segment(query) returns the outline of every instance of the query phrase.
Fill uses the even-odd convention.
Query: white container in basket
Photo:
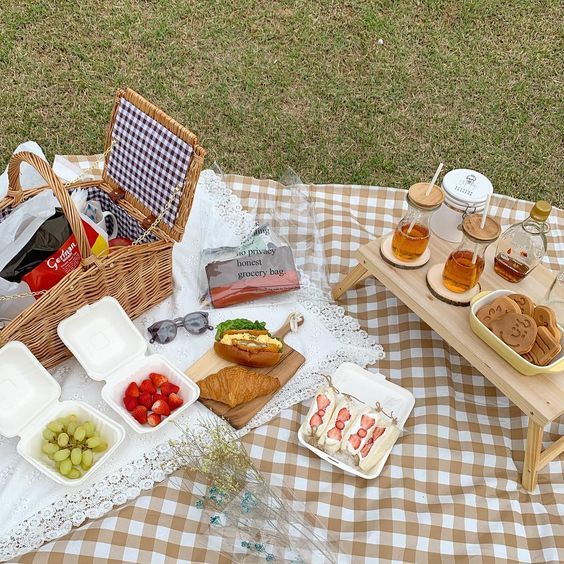
[[[97,381],[107,381],[101,392],[102,397],[125,421],[134,430],[139,433],[150,433],[160,428],[176,418],[199,398],[199,388],[166,358],[158,354],[146,356],[148,341],[141,335],[117,300],[112,297],[104,297],[96,303],[82,307],[75,314],[61,322],[58,327],[58,333],[61,339],[78,360],[91,378]],[[179,394],[184,401],[183,405],[162,419],[161,423],[155,427],[140,424],[123,405],[123,399],[126,388],[133,381],[139,384],[153,372],[165,375],[169,381],[180,388]]]
[[[346,362],[340,365],[332,377],[332,384],[341,392],[354,396],[368,405],[374,406],[378,401],[385,412],[396,417],[398,426],[402,429],[414,406],[415,399],[412,393],[396,384],[387,381],[384,375],[370,372],[353,363]],[[305,419],[297,432],[300,443],[326,461],[348,473],[367,479],[376,478],[381,472],[394,445],[389,448],[380,461],[368,474],[359,468],[348,464],[312,445],[306,440],[305,429]],[[312,403],[316,400],[314,395]]]
[[[59,385],[24,344],[13,340],[0,349],[0,386],[6,399],[0,411],[0,434],[9,437],[19,436],[20,440],[17,446],[18,453],[26,460],[50,478],[62,485],[77,486],[81,484],[97,471],[118,447],[125,437],[125,431],[121,426],[86,403],[79,401],[59,401],[61,390]],[[70,479],[57,472],[52,461],[42,452],[43,440],[42,433],[47,424],[54,419],[67,416],[74,413],[81,421],[90,420],[101,438],[108,443],[108,449],[102,453],[94,454],[94,465],[78,479]]]

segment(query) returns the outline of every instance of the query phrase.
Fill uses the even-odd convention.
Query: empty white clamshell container
[[[107,381],[101,393],[104,400],[119,414],[132,429],[139,433],[153,432],[176,418],[199,398],[199,388],[166,358],[160,354],[146,355],[148,343],[135,326],[117,300],[112,297],[105,297],[93,304],[84,306],[73,315],[61,322],[58,327],[58,333],[61,339],[74,355],[92,379],[99,381]],[[172,383],[180,387],[179,394],[185,402],[167,417],[162,418],[161,423],[155,427],[140,424],[123,405],[123,399],[127,386],[132,382],[139,384],[153,372],[163,374]]]
[[[9,437],[19,436],[20,440],[17,446],[18,453],[39,470],[61,485],[78,486],[96,472],[118,447],[125,437],[125,431],[121,426],[86,403],[79,401],[59,401],[61,390],[59,385],[24,344],[13,340],[0,349],[0,388],[8,399],[0,412],[0,434]],[[93,466],[79,478],[72,480],[58,473],[52,461],[42,451],[43,442],[42,432],[50,421],[73,413],[82,421],[90,420],[101,438],[108,443],[108,449],[102,453],[95,454]]]

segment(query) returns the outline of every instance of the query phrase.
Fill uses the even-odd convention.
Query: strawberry
[[[160,389],[160,393],[165,396],[168,396],[172,393],[176,393],[180,390],[179,386],[176,385],[170,382],[166,382],[161,385]]]
[[[160,415],[156,413],[151,413],[148,417],[148,423],[149,425],[154,427],[160,424],[161,420],[162,420]]]
[[[156,388],[158,389],[163,383],[168,382],[168,378],[165,376],[161,374],[157,373],[152,373],[148,375],[150,379]]]
[[[147,379],[146,379],[141,382],[141,383],[139,387],[140,392],[143,393],[155,394],[157,391],[151,380]]]
[[[136,398],[140,396],[140,392],[138,387],[136,383],[135,382],[131,382],[126,389],[125,394],[123,395],[127,396],[134,397]]]
[[[129,412],[131,412],[137,407],[138,403],[138,399],[135,397],[128,396],[124,396],[123,401],[124,405]]]
[[[160,400],[164,400],[166,403],[167,399],[165,396],[164,396],[160,394],[153,394],[152,397],[152,403],[154,403]]]
[[[132,415],[139,423],[143,425],[143,424],[147,423],[148,417],[147,415],[148,411],[146,407],[142,405],[139,405],[133,410]]]
[[[170,408],[168,404],[165,400],[157,400],[152,406],[152,411],[157,414],[161,415],[166,416],[170,415]]]
[[[138,402],[140,403],[138,404],[145,406],[149,410],[154,402],[150,393],[142,393],[139,398]]]
[[[183,400],[180,396],[173,392],[167,397],[169,408],[170,406],[171,411],[173,411],[182,405],[183,405],[184,401]]]

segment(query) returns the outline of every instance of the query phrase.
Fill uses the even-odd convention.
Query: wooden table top
[[[382,259],[379,251],[380,239],[375,240],[357,250],[357,258],[370,272],[453,347],[524,412],[540,425],[544,425],[564,414],[564,372],[526,376],[516,370],[476,335],[472,331],[469,321],[469,307],[459,307],[447,304],[431,295],[426,283],[426,274],[428,269],[435,264],[444,262],[456,245],[432,235],[430,243],[431,258],[428,264],[417,270],[396,269]],[[536,302],[542,300],[555,274],[540,264],[531,274],[518,284],[509,283],[496,274],[493,267],[495,244],[490,246],[486,255],[486,265],[480,281],[482,290],[508,289],[528,295]]]

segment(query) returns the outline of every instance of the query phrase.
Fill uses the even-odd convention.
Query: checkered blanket
[[[376,367],[392,381],[412,391],[416,398],[415,408],[379,479],[368,482],[342,473],[297,444],[296,432],[307,409],[305,403],[284,411],[275,419],[245,436],[244,440],[256,465],[271,483],[283,482],[293,490],[296,501],[317,517],[340,553],[340,562],[546,562],[564,561],[563,492],[564,459],[555,460],[539,473],[539,486],[530,494],[519,486],[527,421],[524,415],[454,350],[376,280],[371,278],[344,296],[343,305],[384,347],[388,356]],[[233,549],[218,537],[197,535],[199,511],[195,507],[195,496],[179,487],[177,480],[168,479],[130,504],[84,526],[22,558],[19,562],[56,563],[75,557],[118,562],[230,562]],[[405,191],[363,186],[318,185],[309,187],[323,241],[331,282],[336,283],[355,263],[352,254],[356,248],[393,227],[405,208]],[[553,210],[547,262],[554,269],[564,266],[564,211]],[[525,217],[532,204],[495,195],[492,209],[504,225]],[[276,186],[274,182],[229,175],[225,180],[243,200],[255,189]],[[544,439],[549,443],[564,433],[564,421],[547,426]]]

